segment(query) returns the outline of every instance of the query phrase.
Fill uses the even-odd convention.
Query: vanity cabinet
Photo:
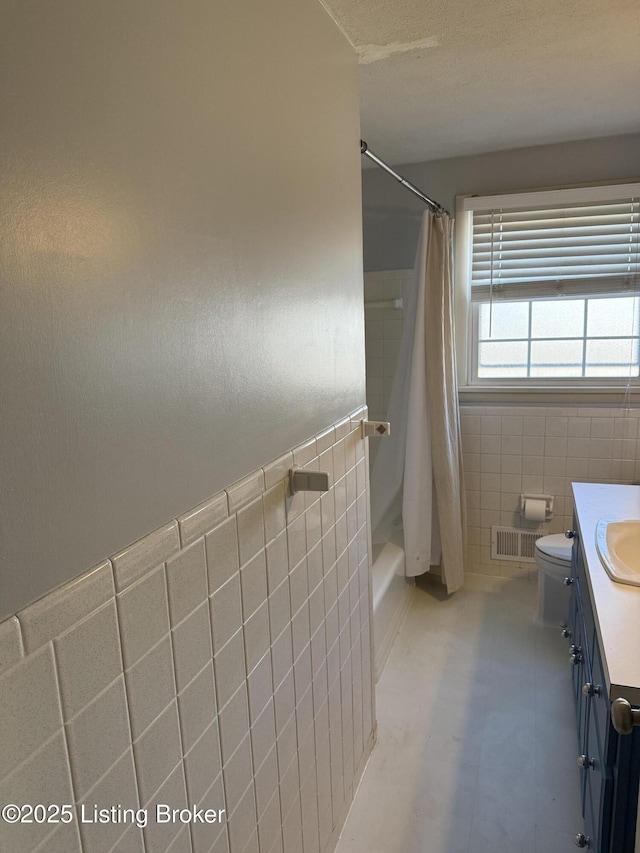
[[[640,730],[635,728],[630,736],[618,735],[611,722],[611,706],[603,659],[594,616],[594,609],[586,572],[584,552],[574,518],[574,536],[572,554],[571,592],[568,623],[565,633],[570,644],[569,651],[578,738],[577,761],[579,766],[584,830],[575,836],[576,845],[600,853],[634,853],[640,764]]]

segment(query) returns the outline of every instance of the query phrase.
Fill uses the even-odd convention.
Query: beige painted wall
[[[637,179],[640,175],[640,133],[627,135],[495,152],[473,156],[453,158],[396,167],[402,175],[454,214],[456,194],[484,194],[554,186]],[[378,168],[363,170],[364,244],[364,263],[366,271],[413,268],[420,221],[425,205]],[[384,160],[384,151],[375,149],[375,140],[367,139],[371,147]]]
[[[353,51],[317,0],[158,2],[36,1],[4,4],[0,41],[2,99],[5,112],[0,121],[0,172],[3,185],[0,237],[2,280],[0,349],[3,422],[0,467],[0,617],[14,611],[300,442],[364,402],[364,367],[357,64]]]

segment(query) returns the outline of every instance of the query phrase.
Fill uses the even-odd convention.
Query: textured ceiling
[[[398,164],[542,144],[640,131],[640,0],[412,0],[323,0],[359,54],[362,136],[382,159]]]

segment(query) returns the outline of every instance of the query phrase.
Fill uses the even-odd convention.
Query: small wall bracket
[[[381,437],[390,435],[391,426],[389,422],[364,420],[361,420],[361,437],[363,438],[376,436]]]

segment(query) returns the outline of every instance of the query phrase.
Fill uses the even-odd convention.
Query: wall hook
[[[329,473],[303,469],[301,469],[295,466],[289,470],[290,493],[293,495],[301,491],[308,491],[325,492],[329,490],[330,486]]]

